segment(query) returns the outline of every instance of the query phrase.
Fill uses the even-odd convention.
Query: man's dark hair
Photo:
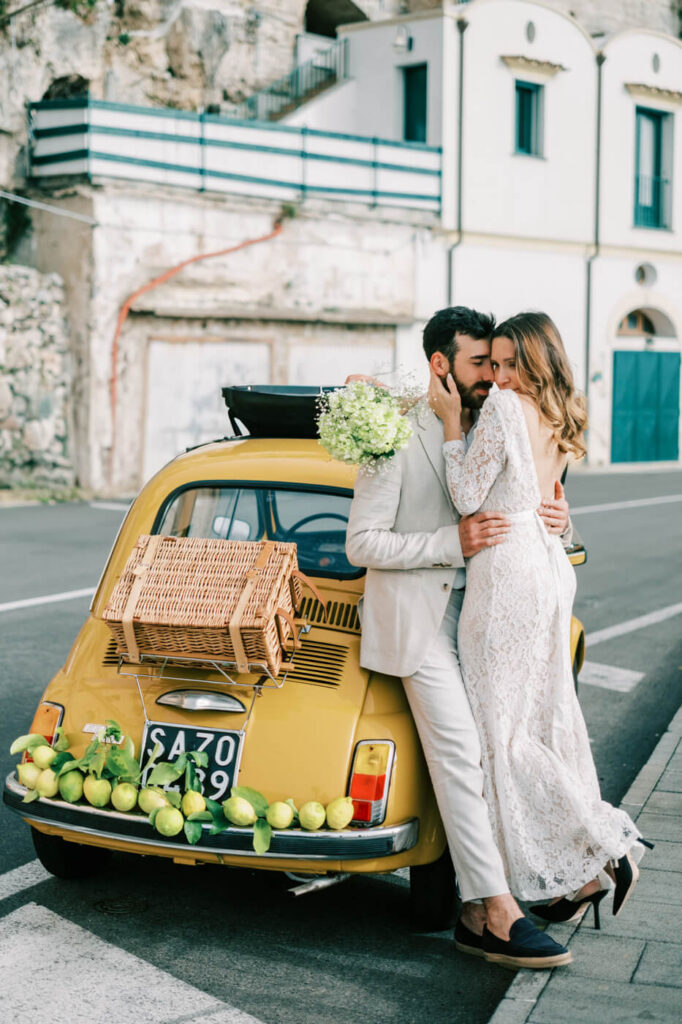
[[[467,335],[477,340],[490,338],[495,328],[495,319],[493,315],[487,315],[463,306],[456,306],[443,309],[435,313],[425,326],[423,333],[423,346],[426,357],[429,361],[434,352],[441,352],[452,365],[458,348],[456,334]]]

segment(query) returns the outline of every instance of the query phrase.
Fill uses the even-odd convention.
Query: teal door
[[[614,351],[612,433],[611,456],[612,462],[637,462],[677,460],[679,456],[680,353],[666,352],[645,352]]]

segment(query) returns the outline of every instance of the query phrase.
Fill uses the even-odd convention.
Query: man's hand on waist
[[[563,534],[569,526],[569,506],[564,496],[564,490],[560,482],[556,480],[555,487],[554,500],[547,500],[543,502],[538,510],[538,514],[551,534]]]
[[[459,524],[459,537],[464,558],[470,558],[484,548],[490,547],[504,542],[510,528],[510,523],[503,513],[489,511],[485,512],[478,512],[472,515],[462,517]]]

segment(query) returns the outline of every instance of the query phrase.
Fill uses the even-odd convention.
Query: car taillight
[[[395,755],[395,744],[391,741],[376,741],[364,740],[356,744],[347,794],[353,799],[354,809],[354,816],[351,823],[359,825],[377,825],[385,820],[391,776]]]
[[[48,743],[52,745],[56,737],[57,729],[61,723],[64,713],[64,709],[62,705],[48,701],[44,701],[38,706],[30,729],[30,733],[36,734],[44,736]],[[24,756],[23,760],[30,759],[30,754]]]

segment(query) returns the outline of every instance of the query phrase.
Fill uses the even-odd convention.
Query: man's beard
[[[477,410],[481,408],[485,401],[493,384],[483,381],[479,381],[475,385],[468,387],[462,384],[457,378],[451,368],[451,373],[455,381],[461,399],[462,407]],[[486,388],[485,393],[479,393],[479,389]]]

